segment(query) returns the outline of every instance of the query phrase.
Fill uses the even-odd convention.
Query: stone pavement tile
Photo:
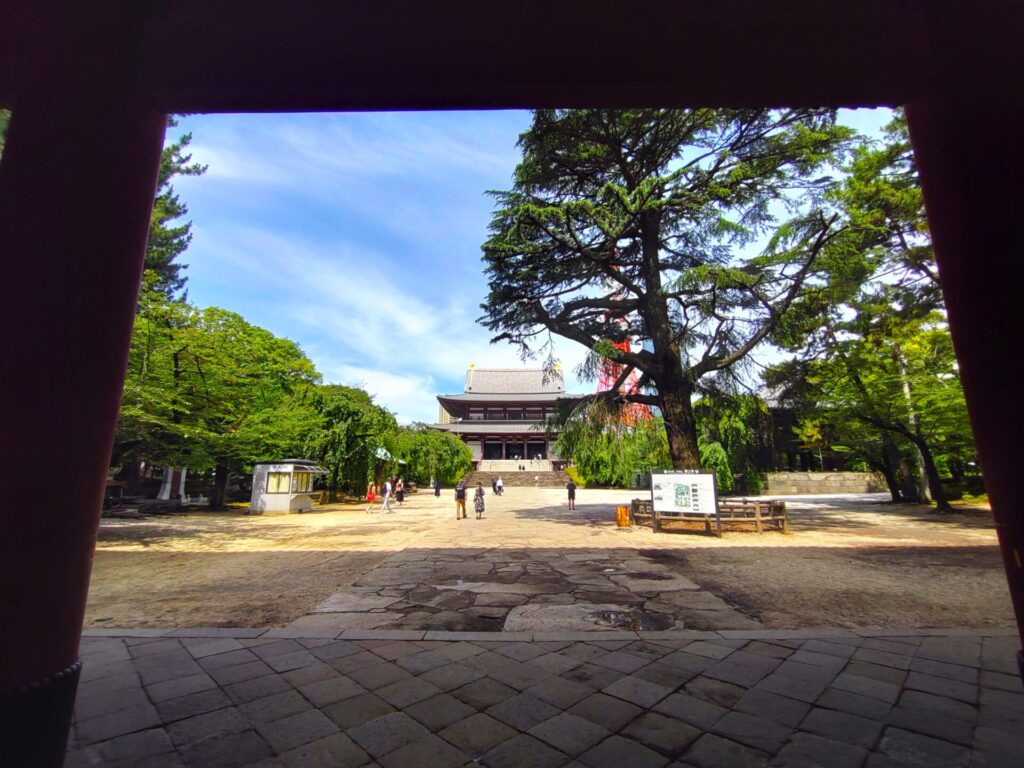
[[[421,652],[420,648],[412,642],[402,641],[393,641],[372,648],[372,653],[387,661],[393,661],[406,656],[411,656]]]
[[[341,676],[307,684],[299,687],[298,691],[317,707],[323,707],[366,692],[365,688],[347,677]]]
[[[754,654],[746,654],[742,651],[736,651],[733,655],[705,670],[702,675],[707,677],[720,680],[745,687],[752,687],[772,672],[780,664],[778,660],[765,657],[760,657]],[[736,658],[742,654],[743,658]]]
[[[370,761],[369,756],[345,734],[335,733],[288,751],[279,756],[281,763],[288,768],[353,768],[364,765]]]
[[[543,647],[538,646],[532,643],[526,643],[518,642],[504,645],[497,648],[496,652],[520,662],[525,662],[542,655],[546,652]]]
[[[816,705],[876,719],[882,719],[892,708],[891,704],[876,698],[861,695],[835,688],[829,688],[816,701]]]
[[[635,676],[627,676],[620,679],[603,689],[603,693],[613,696],[646,709],[653,707],[656,703],[672,693],[673,689],[653,683]]]
[[[846,665],[847,659],[833,654],[828,654],[820,653],[803,647],[793,652],[788,660],[825,668],[832,669],[838,672]]]
[[[684,687],[685,692],[724,707],[731,708],[746,692],[747,688],[726,682],[702,676],[699,676],[690,680]]]
[[[564,765],[570,760],[566,755],[541,741],[526,734],[521,734],[502,743],[482,756],[479,761],[488,768],[556,768]]]
[[[881,722],[844,712],[815,707],[800,724],[800,730],[812,733],[867,749],[873,748],[877,742],[883,727]]]
[[[174,747],[163,728],[154,728],[129,734],[89,746],[84,748],[75,760],[67,759],[66,763],[69,767],[78,762],[82,765],[149,765],[157,762],[157,757],[177,758]]]
[[[152,702],[157,703],[186,695],[216,688],[218,684],[205,673],[199,673],[155,683],[146,687],[146,692]]]
[[[661,661],[656,661],[637,671],[634,675],[640,678],[675,690],[700,673],[695,671],[683,669]]]
[[[375,758],[393,751],[430,733],[428,729],[403,712],[395,712],[365,722],[348,730],[347,734],[362,748]]]
[[[285,717],[257,725],[256,730],[271,746],[275,752],[279,754],[338,732],[337,726],[321,712],[315,708]]]
[[[121,710],[87,720],[77,721],[76,726],[76,734],[79,745],[84,746],[113,739],[120,736],[160,726],[161,720],[155,708],[150,703],[127,709]]]
[[[151,656],[146,656],[135,660],[135,667],[143,684],[148,685],[183,676],[202,673],[204,669],[183,649],[179,648],[176,652],[156,654]]]
[[[547,679],[526,689],[525,693],[561,709],[565,709],[592,694],[595,690],[588,685],[556,676]]]
[[[723,643],[708,641],[696,641],[686,646],[684,652],[717,660],[721,660],[730,655],[736,649]]]
[[[521,691],[539,683],[557,676],[550,672],[524,663],[515,662],[510,659],[504,667],[489,673],[490,678]]]
[[[930,766],[968,766],[970,759],[970,752],[968,748],[930,737],[891,727],[886,727],[877,751],[894,760],[913,765]]]
[[[632,768],[660,768],[668,763],[668,759],[640,743],[615,734],[579,756],[579,761],[584,764],[596,768],[616,768],[620,766],[628,766]]]
[[[794,734],[778,753],[771,764],[775,768],[807,768],[811,766],[826,768],[860,768],[869,754],[865,749],[807,733],[799,732]]]
[[[281,674],[281,677],[293,686],[298,687],[311,683],[338,677],[340,673],[327,663],[319,663],[309,666],[288,671]]]
[[[478,710],[483,710],[499,702],[517,695],[516,690],[489,678],[482,678],[449,692],[455,697]]]
[[[131,689],[141,690],[142,683],[134,667],[134,665],[112,676],[80,682],[76,701],[89,697],[105,697],[116,692]]]
[[[559,708],[533,696],[527,692],[503,701],[488,708],[486,713],[504,722],[521,731],[527,731],[535,725],[558,714]]]
[[[528,662],[530,666],[540,669],[552,674],[559,675],[581,665],[583,662],[560,653],[546,653],[533,659]]]
[[[395,663],[385,662],[348,672],[345,676],[368,690],[373,690],[412,677],[414,674]],[[417,658],[413,656],[408,658]]]
[[[162,722],[166,724],[230,706],[232,703],[224,691],[218,688],[212,689],[161,702],[155,705]]]
[[[885,724],[915,733],[969,746],[973,741],[975,729],[973,722],[946,716],[936,709],[897,705],[886,715]],[[915,692],[905,692],[903,697]]]
[[[332,644],[335,640],[335,638],[329,637],[297,637],[296,639],[298,643],[307,649],[311,649]]]
[[[839,675],[832,683],[831,687],[868,697],[878,699],[887,703],[892,704],[896,702],[900,693],[900,686],[844,672]]]
[[[208,671],[230,667],[242,664],[260,661],[259,657],[254,654],[251,649],[243,647],[231,651],[199,658],[198,661],[201,667]]]
[[[661,662],[676,666],[682,669],[695,672],[699,674],[720,661],[713,658],[696,654],[689,654],[685,648],[662,657]]]
[[[239,712],[253,725],[257,725],[272,722],[310,710],[311,706],[307,700],[296,691],[292,690],[273,695],[242,704],[238,708]]]
[[[761,717],[794,728],[801,722],[811,708],[810,704],[800,701],[758,689],[751,689],[735,705],[736,710]]]
[[[435,652],[445,656],[452,661],[458,661],[485,652],[482,648],[472,643],[463,641],[444,643]]]
[[[343,730],[347,730],[363,723],[381,716],[395,712],[395,708],[379,697],[372,693],[365,693],[324,707],[321,711]]]
[[[502,669],[513,662],[507,657],[490,650],[484,653],[467,658],[461,662],[463,665],[481,672],[486,675]]]
[[[361,652],[363,649],[353,642],[345,640],[335,640],[308,649],[311,654],[322,661],[331,661]]]
[[[468,763],[468,756],[449,743],[432,734],[405,745],[379,759],[379,764],[385,768],[409,768],[413,766],[418,766],[434,768],[454,768]]]
[[[982,670],[980,676],[980,685],[984,688],[991,688],[1016,693],[1024,692],[1020,676],[986,670]]]
[[[569,713],[584,718],[605,728],[612,732],[616,732],[644,711],[643,709],[619,699],[600,693],[596,693],[579,702],[569,709]]]
[[[643,640],[628,644],[624,650],[630,653],[647,658],[651,661],[655,661],[675,650],[660,644]]]
[[[771,757],[765,753],[712,734],[704,734],[684,753],[682,761],[697,768],[766,768]]]
[[[83,684],[99,682],[109,678],[114,678],[126,675],[138,676],[135,671],[134,664],[130,659],[116,660],[100,663],[87,657],[83,652],[82,657],[84,662],[79,682],[80,688]]]
[[[178,746],[189,744],[220,735],[239,733],[249,730],[250,726],[240,712],[234,708],[226,708],[195,716],[170,724],[165,728],[172,742]]]
[[[800,649],[816,653],[835,656],[841,658],[849,659],[855,651],[857,647],[828,640],[813,639],[805,642]]]
[[[1009,732],[1024,731],[1024,695],[991,689],[984,689],[981,696],[981,706],[979,710],[979,725],[995,728]]]
[[[919,658],[923,658],[968,666],[977,667],[981,662],[981,638],[975,637],[925,637],[917,649],[915,655]]]
[[[1024,733],[1020,732],[1011,733],[986,727],[979,727],[976,731],[973,743],[974,757],[981,758],[976,761],[982,766],[1007,765],[1019,766],[1021,757],[1024,752]],[[1010,760],[1017,761],[1012,764]]]
[[[965,683],[947,678],[930,675],[918,672],[910,672],[905,683],[905,687],[955,699],[971,704],[978,703],[978,686],[970,683]]]
[[[475,714],[476,710],[463,702],[446,693],[442,693],[428,699],[418,702],[402,710],[427,727],[430,731],[435,732]]]
[[[862,661],[852,661],[844,668],[846,673],[881,681],[902,687],[906,680],[908,672],[895,668]]]
[[[147,705],[151,702],[141,686],[121,689],[115,692],[87,696],[79,695],[76,699],[74,709],[74,716],[76,720],[84,721],[111,714],[118,711]]]
[[[483,713],[477,713],[462,719],[439,731],[438,735],[474,759],[507,740],[517,735],[517,731],[511,728],[503,722]]]
[[[305,648],[294,639],[277,639],[272,642],[259,644],[251,647],[251,649],[256,655],[265,660],[274,656],[287,655],[298,652],[305,652]]]
[[[484,673],[456,662],[452,662],[440,667],[435,668],[419,676],[423,680],[446,692],[452,690],[482,677]]]
[[[766,752],[773,753],[777,751],[787,739],[792,732],[792,728],[773,721],[746,713],[733,711],[727,714],[713,726],[713,731],[717,734],[729,739]]]
[[[382,663],[381,657],[375,655],[369,651],[362,650],[345,656],[329,660],[329,664],[335,669],[343,674],[348,674],[353,671]]]
[[[271,673],[263,676],[244,680],[240,682],[225,686],[221,688],[236,705],[292,689],[289,683],[279,675]]]
[[[676,692],[654,706],[655,711],[691,724],[702,730],[708,730],[722,717],[730,710],[714,703],[688,694]]]
[[[251,765],[262,759],[273,755],[270,746],[253,730],[239,733],[222,734],[180,747],[179,752],[185,764],[191,768],[209,768],[214,765],[220,768],[232,768]]]
[[[979,670],[974,667],[970,667],[922,658],[913,658],[910,664],[910,670],[939,677],[943,677],[970,684],[977,684],[979,680]]]
[[[146,640],[139,642],[128,642],[127,647],[131,658],[136,659],[151,655],[177,652],[182,650],[182,646],[180,640],[167,638],[169,639]]]
[[[981,668],[988,671],[1000,672],[1006,674],[1017,674],[1016,652],[1019,647],[1019,641],[1013,637],[987,637],[983,639],[981,662]]]
[[[594,690],[598,690],[610,684],[624,675],[622,672],[606,667],[599,666],[587,662],[559,676],[563,679],[568,680],[588,686]],[[647,668],[643,667],[638,672]]]
[[[593,663],[599,666],[606,667],[627,674],[632,673],[651,662],[649,659],[629,653],[625,651],[614,651],[593,660]]]
[[[669,718],[654,712],[647,712],[626,726],[620,733],[670,758],[680,756],[689,745],[702,735],[702,731],[673,718]]]
[[[450,663],[450,658],[430,651],[422,651],[413,655],[400,658],[395,662],[397,666],[413,674],[418,675],[436,668],[444,666]]]
[[[950,698],[924,692],[909,689],[902,692],[897,706],[908,709],[925,710],[933,713],[939,719],[944,721],[955,720],[973,725],[978,720],[978,711],[975,706]]]
[[[198,659],[245,648],[237,639],[228,637],[220,638],[187,638],[180,641],[193,658]]]
[[[590,662],[599,657],[606,655],[607,651],[594,645],[587,643],[576,643],[561,651],[565,655],[585,663]]]
[[[909,670],[912,661],[912,657],[906,654],[897,653],[869,648],[862,647],[857,649],[853,655],[853,659],[861,661],[902,670]]]
[[[787,659],[774,672],[763,679],[757,686],[761,689],[807,702],[813,702],[822,694],[836,675],[836,670],[797,662]]]
[[[610,732],[605,728],[583,718],[563,712],[530,728],[528,733],[574,758],[609,736]]]
[[[270,656],[264,659],[264,660],[271,668],[280,673],[316,665],[320,663],[318,659],[308,651],[303,649],[297,652]]]
[[[241,682],[272,675],[276,676],[273,670],[261,659],[253,662],[238,664],[223,668],[207,670],[209,675],[222,687],[228,687]]]

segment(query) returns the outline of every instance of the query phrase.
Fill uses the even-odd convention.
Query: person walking
[[[440,485],[439,479],[435,478],[433,482],[433,486],[434,492],[435,497],[440,497],[441,483]]]
[[[389,480],[385,480],[383,487],[382,485],[381,494],[382,502],[380,512],[382,514],[386,511],[393,514],[393,510],[390,505],[392,493],[392,485]]]
[[[405,492],[404,489],[404,482],[402,478],[398,478],[395,488],[395,497],[397,501],[399,506],[403,505]]]
[[[503,490],[504,486],[502,478],[499,475],[495,482],[495,493],[499,496],[503,495]]]
[[[464,519],[467,517],[466,510],[466,487],[464,481],[460,479],[455,488],[456,514],[456,519]]]
[[[485,507],[484,496],[485,496],[485,492],[482,486],[482,483],[478,482],[478,486],[475,492],[474,499],[474,507],[476,515],[476,519],[482,519]]]
[[[568,506],[570,510],[575,510],[575,497],[577,486],[571,478],[566,485],[568,496]]]
[[[372,513],[373,509],[373,504],[376,498],[375,487],[374,483],[372,482],[368,484],[366,492],[366,499],[368,503],[366,510],[367,513]]]

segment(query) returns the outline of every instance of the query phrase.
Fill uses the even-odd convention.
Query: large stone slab
[[[564,591],[569,591],[569,585],[562,587],[557,587],[550,585],[522,584],[518,583],[506,584],[491,582],[475,582],[460,581],[450,585],[437,585],[436,589],[443,590],[470,591],[477,593],[534,595]]]
[[[353,612],[360,613],[383,609],[399,601],[399,599],[394,597],[345,592],[340,592],[331,596],[313,608],[311,613],[338,613]]]
[[[611,580],[623,587],[633,592],[658,593],[681,590],[696,590],[700,589],[699,585],[684,577],[668,571],[660,571],[651,570],[636,573],[614,574],[610,576]]]
[[[545,631],[568,632],[607,631],[611,629],[636,629],[642,627],[646,629],[649,617],[641,611],[631,606],[611,604],[577,603],[571,605],[544,605],[530,604],[513,608],[506,619],[504,626],[505,631]],[[663,629],[668,628],[659,626],[651,629]]]

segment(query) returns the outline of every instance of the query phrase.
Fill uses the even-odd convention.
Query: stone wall
[[[880,492],[886,491],[885,481],[880,475],[865,472],[778,472],[766,473],[764,477],[766,484],[764,493],[770,495],[821,494]]]

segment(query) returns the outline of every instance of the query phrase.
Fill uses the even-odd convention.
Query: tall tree
[[[812,207],[827,181],[819,176],[852,133],[837,124],[832,110],[539,110],[518,143],[523,153],[511,191],[493,193],[498,203],[483,250],[490,287],[482,322],[496,334],[494,340],[511,340],[528,353],[536,338],[555,333],[590,349],[589,372],[593,373],[601,356],[621,362],[623,379],[638,370],[642,390],[625,398],[661,408],[673,466],[694,469],[700,462],[691,398],[703,376],[734,366],[769,335],[812,274],[818,254],[835,234],[833,222]],[[760,256],[746,256],[738,251],[771,232],[771,246]],[[621,351],[612,345],[627,339],[641,342],[639,350]],[[780,210],[795,215],[785,226],[777,226]],[[797,212],[792,199],[797,191],[808,204]]]
[[[192,140],[192,133],[186,133],[163,149],[145,256],[144,291],[156,292],[171,298],[180,297],[186,282],[184,271],[188,266],[178,260],[188,247],[192,238],[191,221],[179,221],[188,214],[188,209],[175,191],[171,183],[174,178],[180,176],[197,176],[206,172],[206,166],[191,162],[191,155],[186,152]],[[169,127],[177,126],[172,116],[169,120]]]
[[[11,114],[9,110],[4,109],[0,109],[0,157],[2,157],[5,144],[5,138]]]

